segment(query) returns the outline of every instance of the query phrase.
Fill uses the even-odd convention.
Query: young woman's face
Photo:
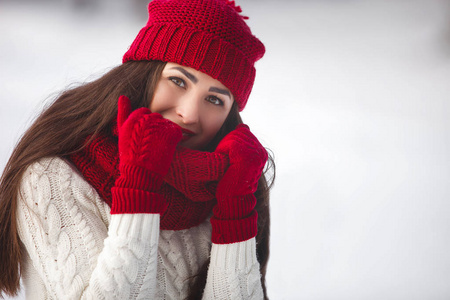
[[[177,64],[168,62],[163,70],[155,91],[154,96],[149,107],[151,111],[159,113],[165,118],[170,120],[183,128],[183,138],[179,145],[193,149],[202,149],[212,140],[223,124],[232,106],[234,100],[230,91],[221,83],[217,80],[197,70]]]

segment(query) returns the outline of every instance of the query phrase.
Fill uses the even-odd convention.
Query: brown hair
[[[108,128],[117,115],[117,100],[120,95],[126,95],[130,98],[133,110],[139,107],[148,107],[152,98],[155,88],[165,64],[159,61],[131,61],[114,68],[98,79],[63,92],[52,104],[41,113],[19,141],[6,165],[0,181],[0,297],[4,294],[12,296],[16,295],[20,287],[20,264],[23,253],[17,231],[16,210],[20,182],[24,172],[29,165],[41,158],[51,156],[65,156],[80,150],[84,147],[83,140],[90,134],[93,138],[101,131]],[[269,233],[268,188],[263,175],[258,187],[257,196],[258,201],[257,208],[259,214],[258,223],[257,250],[260,263],[263,283],[267,263],[269,246],[268,241]],[[217,143],[224,135],[241,122],[236,105],[224,125],[213,142]],[[198,278],[206,278],[206,268],[202,269],[204,274],[199,274]],[[204,290],[197,284],[197,288],[193,288],[191,294],[196,290]],[[234,126],[229,126],[231,120]]]

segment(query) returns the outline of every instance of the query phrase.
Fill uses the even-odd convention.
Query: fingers
[[[118,107],[117,122],[119,130],[121,128],[123,124],[131,113],[132,109],[131,108],[131,104],[129,98],[123,95],[121,95],[118,100]]]
[[[268,158],[268,154],[266,150],[245,124],[240,124],[221,141],[215,151],[219,153],[226,154],[229,158],[231,164],[237,164],[245,166],[248,170],[253,169],[258,169],[266,163]]]

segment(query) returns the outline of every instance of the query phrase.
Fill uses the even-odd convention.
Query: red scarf
[[[186,229],[200,224],[210,215],[212,208],[215,204],[215,191],[218,181],[223,175],[228,165],[228,158],[218,154],[179,148],[176,152],[174,160],[162,186],[160,193],[164,195],[169,205],[167,209],[161,217],[160,228],[166,230],[177,230]],[[80,151],[67,157],[74,164],[88,182],[94,187],[105,202],[110,206],[112,202],[111,189],[114,185],[116,179],[119,175],[119,161],[117,135],[102,133]]]

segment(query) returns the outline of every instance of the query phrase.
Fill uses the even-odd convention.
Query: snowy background
[[[243,117],[263,143],[275,153],[277,168],[276,184],[272,194],[272,223],[271,258],[267,278],[269,295],[274,299],[336,300],[341,299],[450,299],[450,102],[450,2],[441,0],[339,1],[238,0],[253,31],[266,44],[266,55],[257,65],[257,78],[252,95]],[[121,62],[122,56],[146,20],[145,0],[92,1],[0,1],[0,171],[4,167],[15,143],[44,103],[70,84],[90,81]]]

